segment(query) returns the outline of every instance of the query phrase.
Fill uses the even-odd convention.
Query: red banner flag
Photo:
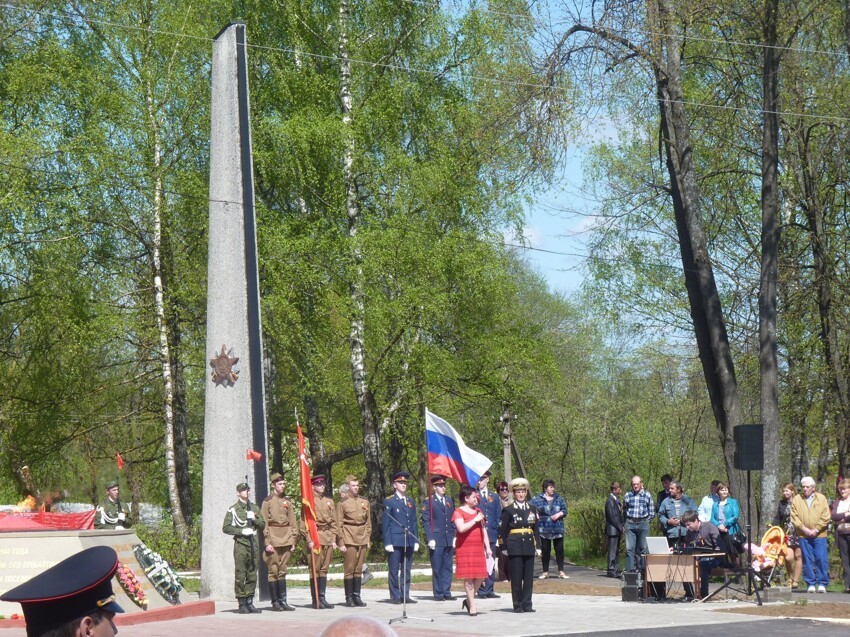
[[[246,460],[253,460],[254,462],[258,462],[262,459],[263,455],[256,451],[250,449],[246,449]]]
[[[307,462],[303,434],[300,425],[297,425],[298,445],[301,472],[300,479],[302,507],[302,518],[308,531],[310,539],[313,543],[313,552],[318,554],[320,550],[320,544],[317,527],[315,511],[315,503],[312,487],[310,467]]]
[[[116,463],[119,470],[123,470],[125,463],[119,451],[116,454]]]

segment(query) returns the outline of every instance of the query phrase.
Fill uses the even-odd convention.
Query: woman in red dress
[[[462,485],[457,499],[464,504],[455,509],[452,520],[457,530],[456,547],[456,579],[463,579],[466,597],[462,605],[472,617],[478,614],[475,605],[475,592],[487,575],[486,559],[492,556],[488,535],[484,529],[484,514],[477,508],[478,500],[478,492],[466,485]]]

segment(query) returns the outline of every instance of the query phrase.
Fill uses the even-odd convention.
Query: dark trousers
[[[850,591],[850,534],[841,534],[835,533],[835,542],[838,546],[842,566],[845,591]]]
[[[432,570],[432,586],[434,597],[439,600],[450,596],[451,592],[453,557],[454,549],[450,546],[438,546],[434,549],[429,549],[430,559]]]
[[[509,553],[509,563],[513,608],[516,610],[527,610],[532,608],[533,571],[534,559],[534,555],[524,556],[516,556]]]
[[[619,534],[614,536],[608,536],[608,573],[616,573],[619,569],[619,558],[621,537]]]
[[[715,568],[720,567],[724,561],[722,558],[702,558],[699,563],[700,581],[700,598],[704,598],[708,595],[709,587],[710,572]]]
[[[406,553],[403,546],[395,546],[393,552],[387,554],[388,558],[388,582],[391,599],[396,600],[409,597],[411,572],[413,556],[414,551],[412,546],[408,546]],[[404,589],[403,594],[400,585],[400,580],[399,575],[401,568],[404,568]]]
[[[564,537],[551,539],[541,537],[542,561],[542,568],[544,573],[548,572],[552,546],[554,546],[556,561],[558,567],[558,571],[562,573],[564,566]]]

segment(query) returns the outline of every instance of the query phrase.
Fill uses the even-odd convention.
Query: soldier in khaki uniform
[[[311,577],[312,608],[317,609],[330,609],[334,607],[326,601],[325,593],[327,584],[327,573],[331,562],[333,551],[336,547],[337,527],[335,507],[333,499],[325,496],[325,475],[317,475],[312,478],[312,485],[316,510],[315,511],[320,547],[320,551],[317,556],[313,551],[314,545],[302,520],[301,527],[309,549],[309,561]],[[316,577],[316,582],[312,582],[312,577]],[[318,591],[318,600],[316,596]]]
[[[362,571],[369,544],[372,527],[369,501],[359,495],[359,482],[355,476],[349,475],[345,479],[349,489],[347,498],[340,501],[337,507],[337,526],[338,530],[337,541],[340,551],[344,553],[344,581],[347,607],[366,606],[360,596],[362,581]]]
[[[119,482],[116,480],[106,484],[107,499],[97,506],[94,524],[94,529],[117,529],[119,530],[131,527],[129,504],[121,502],[119,495]]]
[[[296,609],[287,603],[287,593],[286,578],[289,562],[298,538],[299,530],[292,502],[284,493],[286,484],[284,476],[279,473],[275,473],[269,478],[273,491],[263,502],[261,508],[262,515],[267,523],[263,533],[263,558],[268,570],[268,587],[273,610],[278,611],[292,611]]]

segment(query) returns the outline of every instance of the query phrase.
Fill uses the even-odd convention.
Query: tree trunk
[[[766,0],[765,7],[763,86],[763,110],[762,181],[761,191],[762,221],[761,243],[762,247],[759,302],[759,357],[761,394],[760,401],[762,422],[764,429],[764,465],[761,488],[761,511],[769,511],[780,494],[778,474],[780,441],[779,381],[777,345],[777,288],[780,229],[778,187],[779,123],[778,108],[779,104],[778,79],[780,56],[776,47],[779,0]]]
[[[713,272],[700,210],[700,199],[689,136],[689,126],[680,79],[681,73],[680,37],[672,23],[672,0],[661,0],[658,4],[657,24],[653,28],[651,16],[649,25],[655,33],[668,34],[662,37],[656,34],[657,60],[654,68],[666,162],[671,184],[671,193],[685,279],[699,355],[723,450],[731,490],[740,496],[745,489],[740,472],[734,469],[734,451],[733,430],[741,421],[737,382],[720,300]]]
[[[352,125],[351,66],[349,55],[348,25],[350,14],[349,0],[343,0],[340,4],[340,25],[339,48],[340,72],[340,98],[343,122],[347,136],[343,160],[343,178],[345,190],[345,204],[353,269],[349,286],[351,305],[350,330],[350,359],[354,391],[360,413],[363,433],[363,450],[366,469],[365,494],[372,502],[373,528],[373,537],[379,536],[383,496],[386,486],[382,459],[380,433],[378,425],[376,400],[369,384],[369,376],[366,364],[365,323],[365,307],[363,291],[363,258],[357,234],[361,212],[354,172],[354,136]]]
[[[161,172],[162,154],[158,123],[154,111],[152,87],[149,82],[146,86],[147,107],[149,123],[153,137],[153,155],[154,201],[153,207],[154,229],[151,250],[155,299],[155,311],[159,333],[160,349],[160,357],[164,387],[163,401],[165,432],[164,438],[166,467],[169,500],[172,510],[174,527],[185,543],[188,538],[188,525],[183,511],[178,488],[175,454],[174,403],[173,381],[168,333],[165,309],[161,259],[162,233],[163,186]]]

